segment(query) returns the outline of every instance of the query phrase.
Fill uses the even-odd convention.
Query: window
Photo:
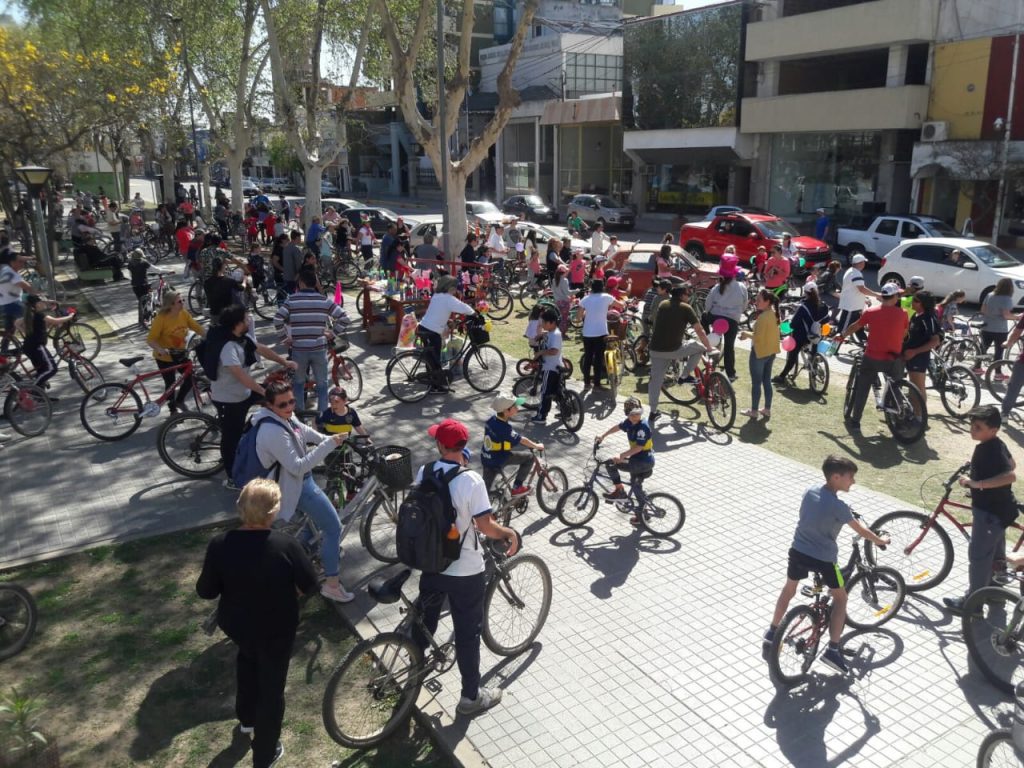
[[[901,238],[906,239],[915,239],[925,234],[922,228],[912,222],[903,222],[902,229]]]
[[[942,246],[926,245],[912,245],[903,251],[903,257],[910,260],[939,264],[943,263],[945,259],[945,250]]]
[[[876,233],[880,235],[892,236],[896,235],[899,222],[895,219],[884,219],[879,221],[876,227]]]
[[[566,98],[577,98],[583,95],[621,91],[622,73],[622,56],[612,55],[568,52],[566,58]]]
[[[637,270],[653,270],[654,254],[649,252],[635,252],[630,254],[627,263],[627,268]]]
[[[754,231],[753,227],[747,222],[743,220],[737,220],[734,225],[732,231],[732,235],[735,237],[749,237]]]

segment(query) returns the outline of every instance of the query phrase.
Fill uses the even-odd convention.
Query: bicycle
[[[987,734],[980,745],[976,764],[978,768],[996,768],[1000,766],[1019,768],[1024,764],[1024,683],[1020,683],[1014,691],[1015,705],[1012,728],[993,731]]]
[[[391,578],[377,577],[369,583],[368,592],[372,599],[381,604],[403,603],[400,612],[403,616],[396,629],[361,641],[352,648],[328,680],[322,706],[324,726],[333,740],[350,749],[364,749],[380,743],[407,722],[425,680],[449,670],[455,662],[454,641],[441,644],[425,627],[421,603],[410,601],[401,589],[413,572],[405,569]],[[481,633],[484,644],[494,653],[504,656],[515,656],[530,646],[542,630],[550,608],[552,589],[551,575],[543,560],[531,553],[508,557],[495,542],[486,541],[482,544],[487,576]],[[427,640],[426,653],[411,638],[414,630]]]
[[[42,434],[49,425],[52,418],[52,404],[45,391],[36,385],[19,379],[14,371],[15,359],[0,356],[0,396],[4,397],[3,414],[14,430],[25,437],[32,437]]]
[[[667,399],[676,404],[687,405],[702,401],[705,405],[709,420],[720,432],[726,432],[734,425],[736,414],[736,404],[735,393],[731,383],[725,375],[716,369],[717,363],[721,356],[721,350],[716,349],[704,355],[694,371],[694,382],[690,383],[683,381],[680,374],[681,362],[674,359],[667,368],[664,382],[660,390]]]
[[[437,387],[441,379],[447,377],[460,366],[467,382],[475,391],[488,392],[497,389],[505,378],[506,364],[504,356],[499,349],[489,343],[489,334],[483,327],[485,319],[478,313],[470,319],[463,319],[452,327],[453,323],[449,321],[450,335],[442,350],[441,365],[436,372],[428,361],[425,351],[420,347],[400,352],[388,362],[385,372],[387,386],[392,395],[402,402],[413,403],[421,400]]]
[[[978,377],[966,365],[952,364],[949,360],[938,354],[931,354],[929,362],[928,373],[931,379],[933,387],[939,392],[941,403],[952,417],[963,418],[980,402],[980,383]]]
[[[59,326],[52,329],[49,336],[53,344],[55,352],[60,355],[66,344],[73,344],[81,357],[93,361],[101,350],[102,346],[102,338],[97,330],[93,326],[78,319],[78,313],[74,307],[65,307],[58,310],[57,314],[76,313],[76,320],[72,323]]]
[[[950,512],[949,508],[970,512],[971,505],[949,500],[958,478],[969,470],[971,463],[965,463],[952,473],[943,484],[944,494],[930,514],[901,510],[883,514],[870,526],[874,532],[891,537],[891,544],[886,548],[884,557],[868,542],[865,546],[865,556],[872,565],[885,564],[898,570],[906,581],[908,592],[920,592],[933,588],[947,577],[952,567],[954,555],[951,538],[939,521],[940,515],[947,520],[969,541],[970,522],[962,523]],[[1024,541],[1024,527],[1014,521],[1009,527],[1021,531],[1013,550],[1018,551]],[[1002,573],[1004,564],[1000,561],[995,564],[996,571]]]
[[[768,652],[770,674],[775,681],[788,687],[802,682],[816,657],[821,638],[829,633],[832,607],[831,596],[825,594],[822,575],[815,572],[813,586],[801,588],[801,594],[812,599],[811,605],[798,605],[788,611],[776,630]],[[894,617],[902,605],[908,588],[899,572],[886,566],[865,566],[860,549],[860,537],[854,537],[850,559],[841,571],[848,596],[846,623],[856,629],[872,629],[882,626]]]
[[[895,440],[902,444],[912,444],[922,437],[927,426],[927,410],[925,398],[915,385],[904,379],[898,379],[888,373],[880,373],[871,384],[876,409],[882,411],[887,425]],[[863,352],[859,350],[850,353],[853,359],[846,389],[844,404],[844,418],[850,420],[853,416],[853,402],[857,379],[860,374],[863,358]],[[881,386],[878,381],[879,375],[882,381]]]
[[[620,348],[621,339],[613,334],[605,337],[606,344],[604,355],[604,364],[610,390],[613,398],[617,397],[620,382],[625,372],[623,358]]]
[[[1008,386],[1016,359],[1002,359],[989,366],[985,373],[985,380],[986,386],[992,396],[1000,403],[1004,402]],[[1018,394],[1012,408],[1018,408],[1024,406],[1024,387]]]
[[[147,293],[143,296],[138,298],[138,322],[141,328],[147,328],[156,312],[160,307],[162,303],[162,298],[166,287],[166,283],[164,279],[164,273],[161,272],[155,286],[149,286]]]
[[[38,617],[38,610],[35,602],[30,593],[24,588],[14,583],[0,583],[0,660],[11,658],[22,651],[30,641],[36,629]]]
[[[568,486],[566,473],[560,468],[548,465],[544,451],[531,450],[532,460],[530,472],[524,484],[528,486],[536,484],[535,496],[540,507],[547,515],[556,515],[558,499],[563,495]],[[495,518],[502,525],[508,527],[511,517],[523,514],[529,505],[529,494],[511,495],[512,479],[501,469],[496,488],[491,492]]]
[[[799,362],[787,378],[790,385],[795,385],[796,380],[801,371],[807,371],[810,392],[822,396],[826,394],[830,378],[830,369],[827,357],[819,352],[817,345],[819,338],[813,337],[799,350]]]
[[[568,389],[567,382],[569,374],[563,371],[560,375],[560,380],[557,390],[553,396],[553,403],[557,406],[556,415],[558,419],[569,432],[576,433],[582,426],[585,414],[582,400],[577,392]],[[533,374],[517,379],[513,386],[513,396],[524,398],[523,409],[535,411],[539,409],[541,398],[541,389],[543,381],[543,372],[538,368]]]
[[[1014,693],[1016,683],[1021,682],[1021,670],[1024,663],[1024,596],[998,586],[986,586],[970,594],[963,606],[962,629],[970,657],[993,685],[1003,693]]]
[[[664,492],[647,493],[643,488],[643,481],[653,475],[653,468],[642,473],[632,475],[626,500],[612,501],[620,512],[631,513],[639,525],[651,535],[660,538],[670,537],[682,527],[685,521],[685,511],[682,503],[672,495]],[[614,486],[604,467],[604,462],[597,457],[600,443],[595,441],[591,456],[584,468],[585,473],[592,460],[594,465],[583,485],[568,489],[559,499],[556,512],[563,525],[572,528],[579,528],[587,524],[596,514],[598,507],[598,495],[595,486],[602,490],[611,490]]]
[[[189,351],[172,355],[173,366],[140,374],[136,366],[145,356],[141,355],[119,359],[120,364],[131,370],[134,377],[122,383],[105,383],[93,388],[84,396],[80,406],[80,418],[85,429],[96,438],[105,441],[114,441],[126,438],[137,430],[144,418],[157,416],[164,404],[173,399],[185,380],[191,376],[193,381],[192,392],[196,413],[201,412],[205,404],[204,396],[210,390],[205,378],[199,374]],[[144,382],[161,376],[164,371],[176,372],[176,378],[156,400],[152,399]],[[141,389],[146,401],[144,405],[136,388]]]

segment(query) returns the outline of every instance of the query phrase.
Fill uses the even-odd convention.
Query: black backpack
[[[421,482],[413,485],[399,508],[396,532],[396,546],[398,559],[405,565],[428,574],[441,573],[460,557],[463,541],[470,531],[451,539],[449,535],[456,522],[456,512],[451,497],[449,485],[464,469],[460,466],[439,474],[437,463],[424,467]]]

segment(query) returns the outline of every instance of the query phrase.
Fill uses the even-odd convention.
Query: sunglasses
[[[275,408],[285,408],[294,406],[296,403],[296,399],[293,398],[288,400],[276,403],[274,405]]]

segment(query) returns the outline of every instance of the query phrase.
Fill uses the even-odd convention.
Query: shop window
[[[922,85],[926,84],[927,70],[929,51],[930,47],[928,43],[911,44],[908,48],[908,54],[905,79],[905,85]]]
[[[888,67],[888,47],[866,51],[781,61],[779,71],[779,95],[786,95],[885,87]]]

